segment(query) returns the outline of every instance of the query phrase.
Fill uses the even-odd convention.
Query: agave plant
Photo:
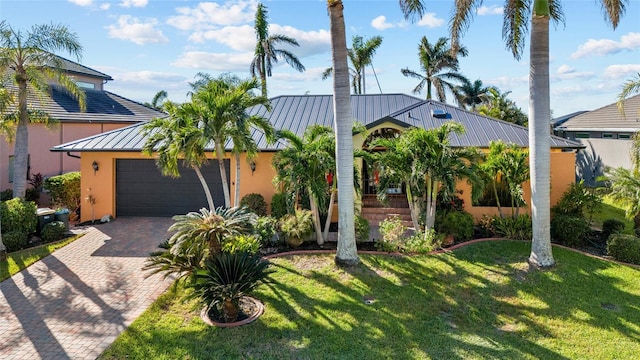
[[[240,299],[247,295],[266,279],[269,272],[269,263],[259,256],[246,252],[239,252],[231,253],[221,252],[205,261],[204,268],[194,272],[192,280],[189,284],[195,291],[187,298],[198,298],[206,308],[208,313],[218,314],[226,322],[233,322],[237,320],[240,312]]]

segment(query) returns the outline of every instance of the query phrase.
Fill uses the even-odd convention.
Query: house
[[[69,60],[63,59],[65,72],[86,92],[86,112],[80,112],[78,103],[58,86],[51,84],[49,96],[42,99],[35,97],[29,99],[29,106],[37,110],[42,110],[59,122],[50,129],[41,124],[29,124],[29,174],[39,173],[47,177],[81,169],[79,155],[72,152],[66,153],[53,153],[48,150],[58,144],[109,131],[136,123],[147,121],[155,117],[165,116],[163,113],[105,90],[104,85],[113,79],[108,75]],[[8,143],[4,137],[0,135],[0,190],[10,188],[13,177],[12,166],[14,145]],[[15,86],[7,81],[6,87]]]
[[[162,176],[156,166],[153,159],[142,154],[141,150],[146,140],[141,133],[142,123],[52,147],[52,151],[58,153],[77,153],[81,155],[82,186],[83,197],[87,197],[89,189],[96,200],[94,211],[96,218],[109,214],[115,216],[169,216],[196,210],[207,205],[202,190],[192,170],[184,169],[178,179]],[[467,131],[464,135],[452,135],[451,144],[458,147],[475,146],[487,149],[491,140],[501,140],[524,147],[528,147],[528,130],[523,127],[477,114],[446,104],[431,100],[423,100],[403,94],[367,95],[351,95],[353,118],[367,126],[368,135],[354,135],[354,148],[361,148],[367,141],[386,132],[400,132],[409,127],[433,128],[451,120],[461,122]],[[279,96],[271,99],[271,111],[259,106],[249,109],[249,114],[266,117],[276,129],[288,129],[301,136],[307,127],[316,124],[333,127],[332,95],[303,95],[298,96]],[[283,140],[269,145],[261,132],[255,130],[253,136],[261,151],[252,166],[241,157],[241,196],[251,193],[261,193],[269,203],[276,189],[272,183],[276,171],[270,165],[274,154],[288,145]],[[551,144],[551,200],[554,204],[575,179],[575,151],[583,146],[579,143],[552,135]],[[380,207],[369,184],[372,177],[359,162],[363,187],[358,203],[364,214],[366,209]],[[210,185],[216,205],[223,204],[220,175],[217,166],[210,164],[202,169]],[[497,209],[472,206],[469,186],[461,182],[459,186],[467,210],[478,219],[484,214],[497,214]],[[233,197],[235,172],[234,158],[226,153],[227,176]],[[397,201],[390,206],[403,209],[407,199],[401,192],[394,195]],[[90,207],[82,206],[81,221],[91,220]],[[525,198],[529,200],[529,189],[525,185]],[[226,149],[230,149],[232,144],[226,143]],[[98,171],[91,166],[96,163]]]
[[[585,183],[592,186],[596,184],[597,177],[603,175],[606,167],[623,167],[632,168],[630,153],[633,134],[640,129],[640,94],[625,100],[624,114],[619,111],[617,103],[613,103],[592,111],[582,113],[555,127],[555,131],[562,137],[582,143],[586,148],[578,153],[576,159],[576,175],[578,179],[583,179]]]

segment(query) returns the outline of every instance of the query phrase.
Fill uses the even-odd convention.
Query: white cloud
[[[120,6],[129,8],[130,7],[144,7],[148,4],[148,0],[123,0]]]
[[[123,15],[118,18],[118,23],[115,25],[111,25],[107,26],[110,37],[130,41],[136,44],[141,45],[148,43],[167,43],[168,39],[163,35],[161,31],[155,28],[157,21],[156,19],[149,19],[144,22],[129,15]]]
[[[425,26],[431,28],[439,27],[443,25],[445,23],[445,19],[437,18],[435,13],[425,13],[421,20],[416,24],[419,26]]]
[[[620,37],[620,41],[610,40],[612,39],[589,39],[586,43],[579,45],[577,50],[570,56],[574,59],[578,59],[592,55],[600,55],[600,56],[618,53],[625,50],[629,51],[633,50],[640,49],[640,33],[635,33],[631,32]]]
[[[477,13],[479,16],[492,15],[502,15],[504,11],[504,7],[496,6],[497,5],[485,6],[484,5],[479,8],[478,7]]]
[[[226,45],[234,50],[243,51],[250,51],[254,50],[256,42],[254,30],[252,26],[246,25],[241,26],[229,26],[214,30],[202,31],[198,31],[189,36],[189,40],[198,43],[202,43],[206,41],[215,41]]]
[[[70,2],[76,5],[81,6],[88,6],[92,5],[93,1],[94,0],[68,0],[68,2]]]
[[[384,30],[390,28],[394,28],[396,25],[387,22],[385,16],[382,15],[377,17],[371,21],[371,26],[376,29],[379,30]]]
[[[101,4],[99,8],[102,10],[106,10],[110,9],[111,4],[106,2],[102,4]]]
[[[181,30],[193,30],[212,29],[218,26],[227,26],[240,24],[253,21],[257,4],[256,1],[250,0],[248,1],[229,2],[224,4],[220,4],[211,2],[202,2],[194,7],[181,7],[174,9],[178,15],[169,18],[167,23]]]
[[[640,72],[640,64],[621,64],[617,65],[613,65],[606,67],[603,73],[602,77],[606,79],[623,79],[636,74]]]
[[[315,31],[305,31],[289,26],[284,26],[273,24],[269,28],[270,34],[282,34],[294,38],[299,43],[300,47],[287,48],[299,57],[304,57],[324,53],[330,51],[331,41],[330,32],[324,29]],[[255,44],[255,36],[254,38],[254,46]],[[282,46],[283,50],[286,47]],[[253,46],[250,50],[253,51]]]
[[[558,74],[566,74],[575,72],[575,69],[565,64],[564,64],[560,66],[557,71]]]
[[[184,53],[175,61],[170,65],[183,68],[203,69],[207,71],[213,70],[218,71],[243,71],[248,72],[253,56],[253,52],[237,53],[215,53],[199,51],[192,51]]]

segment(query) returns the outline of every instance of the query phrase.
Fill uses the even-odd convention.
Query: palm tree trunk
[[[361,94],[366,94],[366,85],[365,81],[366,75],[365,77],[366,68],[366,64],[362,69],[361,84],[362,82],[361,89]]]
[[[427,79],[427,95],[426,99],[428,100],[432,99],[431,89],[432,85],[431,80]]]
[[[240,154],[239,152],[235,154],[236,169],[235,176],[235,186],[234,203],[234,207],[238,207],[239,206],[240,198],[240,178],[241,180],[240,173]]]
[[[220,141],[215,141],[216,150],[216,154],[219,166],[221,177],[224,196],[225,202],[225,207],[230,207],[230,193],[227,176],[226,171],[224,164],[224,160],[223,153],[224,155],[224,150]]]
[[[437,195],[438,191],[439,183],[438,181],[433,181],[429,178],[427,193],[427,208],[425,222],[425,231],[434,228],[435,221],[436,207]]]
[[[335,200],[335,191],[333,186],[332,185],[330,192],[330,198],[329,205],[327,213],[327,219],[326,219],[323,233],[323,237],[324,241],[328,241],[328,236],[333,210],[333,208]]]
[[[28,147],[28,122],[29,124],[27,105],[27,90],[26,75],[16,75],[18,82],[19,119],[16,131],[14,149],[14,162],[13,185],[13,196],[24,199],[27,185],[29,148]]]
[[[496,203],[498,210],[500,218],[504,218],[504,216],[500,202],[499,197],[497,190],[496,182],[494,180],[493,185],[494,195],[496,199]]]
[[[548,267],[555,263],[552,252],[550,230],[550,135],[548,127],[550,116],[549,61],[549,22],[548,1],[542,0],[536,0],[534,5],[535,9],[532,19],[530,54],[530,83],[529,130],[531,186],[531,210],[533,230],[532,247],[529,262],[535,266]],[[546,14],[535,11],[546,2]]]
[[[410,213],[412,222],[416,231],[419,230],[419,212],[417,209],[418,204],[419,204],[413,196],[410,185],[408,184],[407,183],[406,189],[407,195],[407,199],[410,209]]]
[[[0,231],[0,262],[3,262],[7,260],[7,250],[2,240],[2,235]],[[1,218],[0,220],[0,230],[1,228]]]
[[[308,190],[310,203],[311,211],[313,215],[313,223],[317,241],[318,245],[323,245],[324,241],[322,231],[319,211],[316,198],[309,188]]]
[[[262,96],[267,97],[267,89],[266,68],[266,55],[264,52],[264,46],[262,43],[261,46],[263,46],[263,53],[262,51],[260,62],[261,60],[260,69],[261,86],[262,92]]]
[[[347,52],[343,4],[341,0],[327,0],[330,20],[330,30],[332,45],[332,59],[334,72],[333,81],[333,88],[334,126],[336,134],[336,147],[339,217],[338,240],[335,262],[340,266],[353,266],[359,263],[355,239],[354,206],[354,173],[353,169],[354,165],[352,129],[352,122],[349,81],[349,74],[347,62]]]
[[[209,209],[211,211],[215,210],[215,205],[209,188],[207,182],[206,184],[206,180],[201,172],[200,168],[196,166],[193,167],[193,168],[204,190],[206,198],[208,203]]]

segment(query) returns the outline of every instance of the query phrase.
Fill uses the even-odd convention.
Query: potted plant
[[[282,232],[287,238],[287,242],[290,246],[295,247],[301,245],[305,237],[309,235],[313,231],[312,212],[309,210],[296,209],[295,214],[288,214],[283,217],[280,222],[280,228]]]
[[[222,252],[206,260],[203,268],[195,271],[188,286],[192,287],[194,291],[190,297],[197,297],[204,306],[201,315],[204,321],[210,324],[222,326],[229,324],[241,325],[254,320],[263,312],[264,308],[260,302],[247,296],[250,292],[263,282],[269,273],[269,263],[258,256],[245,251],[232,253]]]

